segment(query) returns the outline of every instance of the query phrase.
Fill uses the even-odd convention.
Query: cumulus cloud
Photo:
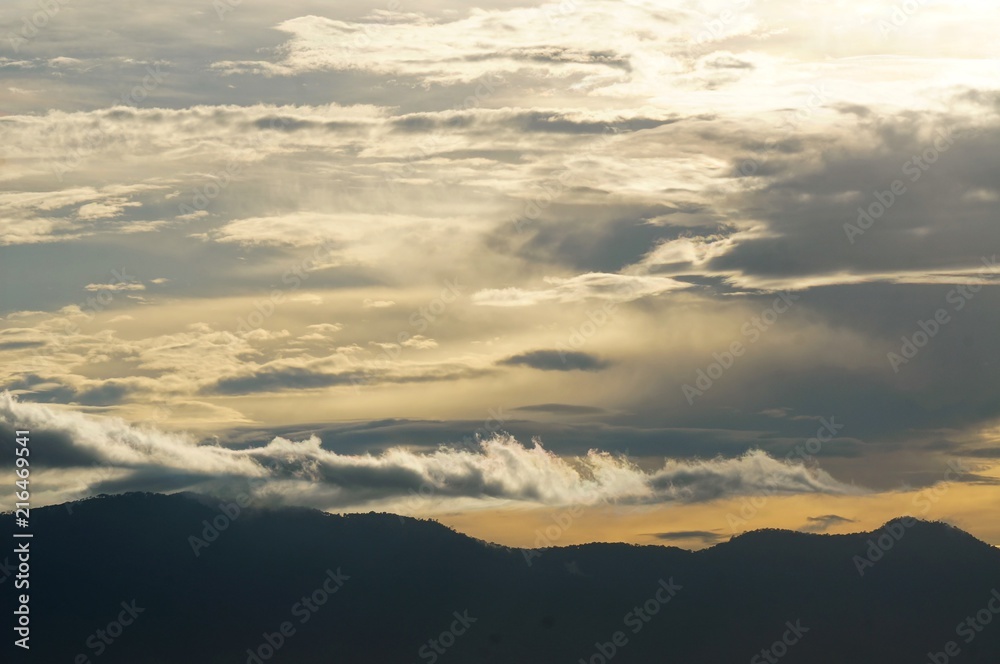
[[[823,471],[769,457],[761,452],[752,452],[738,458],[684,461],[669,460],[659,469],[645,472],[626,457],[595,451],[576,459],[561,458],[545,449],[537,440],[529,448],[507,435],[496,435],[465,449],[444,446],[424,454],[395,446],[377,455],[347,455],[326,449],[315,435],[298,442],[279,437],[262,446],[234,450],[211,442],[199,443],[189,436],[133,426],[115,418],[98,418],[17,401],[7,392],[0,394],[0,421],[5,429],[28,428],[37,441],[33,456],[50,496],[68,495],[69,486],[47,486],[54,481],[67,481],[70,469],[99,465],[113,470],[114,479],[105,479],[88,488],[94,490],[156,485],[218,492],[238,480],[267,480],[266,493],[319,507],[344,509],[377,502],[394,502],[403,508],[415,498],[440,500],[511,501],[553,506],[569,504],[695,502],[768,491],[772,494],[821,493],[839,494],[856,493],[857,488],[841,483]],[[63,468],[61,473],[46,473],[54,467]],[[71,481],[74,489],[83,473]]]
[[[251,477],[261,476],[263,472],[253,461],[222,448],[198,445],[190,436],[137,427],[117,418],[96,418],[69,411],[59,411],[37,404],[20,402],[6,392],[0,392],[0,419],[8,429],[16,428],[30,430],[34,434],[57,437],[80,457],[95,464],[137,469],[155,467],[165,474],[178,473],[230,474]],[[33,465],[44,466],[49,465],[44,444],[34,451]],[[4,435],[8,442],[12,437]]]

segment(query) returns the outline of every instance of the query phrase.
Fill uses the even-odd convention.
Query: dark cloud
[[[99,466],[107,461],[97,451],[75,444],[69,432],[40,429],[33,429],[30,434],[31,446],[31,467],[65,468]],[[6,458],[13,459],[16,447],[15,434],[17,426],[0,419],[0,451]]]
[[[969,131],[961,118],[946,115],[902,116],[886,119],[855,116],[854,134],[837,150],[828,149],[832,136],[799,139],[803,151],[790,154],[776,148],[762,158],[758,149],[733,157],[733,177],[746,172],[748,163],[753,176],[767,175],[772,180],[765,186],[739,196],[737,204],[764,221],[771,232],[765,237],[748,239],[710,262],[710,268],[753,275],[791,276],[979,268],[983,254],[992,255],[1000,244],[1000,229],[995,222],[995,197],[1000,176],[1000,155],[991,147],[1000,141],[1000,128]],[[866,210],[874,205],[875,215],[862,234],[849,234],[844,225],[859,226],[859,208]],[[899,181],[903,193],[891,194],[892,182]],[[879,195],[886,204],[879,213]]]
[[[558,202],[547,204],[542,214],[533,219],[523,218],[518,225],[506,224],[499,227],[486,240],[487,246],[493,250],[511,254],[542,265],[556,264],[583,271],[615,272],[638,261],[659,243],[685,236],[711,236],[725,231],[725,225],[715,223],[715,213],[700,206],[688,204],[629,205],[611,200],[597,200],[586,203],[581,199],[602,195],[593,191],[572,197],[569,190]],[[674,216],[694,217],[705,222],[672,225],[663,221]],[[546,195],[544,187],[560,192],[561,186],[555,180],[538,189],[540,198]]]
[[[855,523],[856,520],[844,517],[834,514],[829,514],[813,517],[807,517],[808,524],[801,529],[812,532],[823,532],[834,526],[849,523]]]
[[[95,406],[103,406],[116,404],[124,402],[130,393],[130,389],[128,385],[111,380],[106,382],[99,386],[94,387],[79,391],[76,397],[76,401],[82,405]]]
[[[537,48],[508,49],[502,52],[476,55],[465,57],[469,61],[477,61],[495,59],[512,59],[530,62],[591,64],[602,65],[627,71],[631,70],[630,59],[612,50],[591,51],[562,47],[541,47]]]
[[[536,350],[512,356],[498,362],[498,364],[508,366],[526,366],[545,371],[599,371],[608,367],[611,363],[594,355],[578,351],[540,350]]]
[[[1000,459],[1000,447],[992,447],[988,448],[981,448],[966,450],[965,454],[972,457],[995,459]]]
[[[290,427],[236,428],[224,437],[225,444],[238,448],[261,445],[277,436],[298,440],[314,435],[321,439],[326,450],[355,453],[375,453],[397,445],[430,451],[442,443],[464,447],[474,444],[477,436],[487,436],[496,432],[506,432],[521,440],[541,439],[547,448],[561,455],[582,456],[592,448],[647,459],[738,456],[758,448],[777,458],[796,457],[796,448],[816,432],[788,425],[780,435],[773,427],[752,429],[743,421],[721,419],[717,428],[677,428],[651,423],[645,426],[608,423],[606,419],[628,420],[628,415],[587,419],[581,423],[570,417],[591,413],[560,410],[560,404],[542,405],[548,410],[498,409],[486,412],[480,420],[430,420],[390,419],[339,424],[320,423]],[[832,459],[850,460],[858,457],[865,448],[863,442],[848,438],[839,438],[824,444],[815,454],[825,465]],[[534,420],[522,415],[535,412],[558,417]]]
[[[245,394],[263,392],[273,392],[289,390],[314,389],[336,386],[363,384],[367,378],[363,372],[326,373],[298,367],[279,368],[267,368],[254,373],[220,379],[211,388],[204,391],[222,394]]]
[[[264,367],[251,373],[223,378],[200,391],[206,394],[245,394],[315,389],[343,386],[357,386],[384,383],[404,384],[455,380],[489,375],[493,370],[466,367],[458,365],[443,365],[426,370],[422,373],[408,374],[393,373],[386,370],[354,370],[338,372],[327,372],[306,367]]]
[[[322,122],[283,116],[267,116],[254,121],[250,124],[254,129],[279,131],[286,133],[294,133],[302,130],[313,129],[321,129],[329,131],[338,131],[357,130],[365,126],[360,123],[337,121],[328,121]]]
[[[75,403],[87,406],[106,406],[125,402],[134,390],[127,382],[115,379],[110,379],[84,388],[80,388],[65,384],[59,378],[47,378],[33,373],[21,374],[21,376],[0,386],[4,389],[24,393],[32,401],[46,403]]]
[[[475,127],[490,128],[504,128],[526,133],[570,134],[589,135],[639,131],[672,124],[679,121],[679,117],[663,118],[635,117],[601,121],[580,120],[561,113],[545,111],[524,111],[505,115],[485,116],[471,112],[456,111],[448,113],[420,113],[407,115],[393,120],[392,125],[397,131],[412,133],[418,132],[422,133],[439,130],[469,129]]]
[[[705,544],[714,544],[729,538],[727,536],[708,531],[691,530],[693,531],[673,531],[657,533],[653,533],[652,536],[660,540],[671,542],[697,540]]]
[[[706,60],[704,64],[708,67],[718,69],[755,69],[753,63],[740,59],[730,55],[719,55]]]
[[[16,350],[20,349],[41,347],[47,344],[43,341],[7,341],[5,342],[0,342],[0,351],[5,350]]]
[[[12,380],[9,380],[1,386],[3,389],[23,393],[32,401],[43,403],[72,403],[78,394],[75,389],[56,380],[44,377],[34,373],[25,373]]]
[[[546,404],[539,404],[522,406],[512,409],[518,411],[537,412],[572,415],[579,414],[598,414],[606,412],[604,409],[598,407],[556,403],[548,403]]]
[[[498,431],[530,431],[533,424],[528,420],[510,418],[501,410],[496,413],[499,419],[481,420],[456,420],[442,421],[393,418],[371,421],[332,424],[328,423],[309,424],[292,427],[234,428],[223,437],[223,444],[236,449],[260,446],[278,436],[294,440],[302,440],[315,436],[322,440],[322,448],[343,453],[360,454],[375,454],[395,446],[430,451],[443,444],[459,448],[467,448],[475,444],[477,435],[487,436]]]

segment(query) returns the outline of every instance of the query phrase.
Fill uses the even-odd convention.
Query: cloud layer
[[[509,435],[497,434],[464,448],[442,446],[431,452],[414,452],[402,447],[388,449],[377,455],[347,455],[328,450],[316,435],[296,442],[278,436],[263,446],[236,449],[196,441],[189,436],[132,426],[116,418],[95,418],[16,400],[7,392],[0,394],[0,419],[6,434],[21,426],[33,433],[33,460],[45,495],[61,499],[108,490],[138,490],[151,484],[169,490],[190,489],[212,493],[232,491],[234,486],[253,485],[265,499],[307,504],[326,509],[360,509],[374,502],[413,512],[433,505],[441,510],[469,501],[491,504],[517,502],[543,506],[699,502],[734,496],[810,493],[851,494],[860,490],[837,481],[822,470],[772,458],[758,450],[737,458],[687,461],[670,460],[658,469],[644,471],[627,458],[593,450],[581,458],[562,458],[546,450],[538,440],[527,448]]]

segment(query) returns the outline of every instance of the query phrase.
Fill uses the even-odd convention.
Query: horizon
[[[763,527],[738,532],[725,539],[690,548],[668,543],[611,541],[603,540],[557,543],[544,543],[548,539],[543,532],[534,534],[544,542],[540,545],[520,545],[488,540],[457,529],[433,517],[415,517],[380,511],[369,511],[331,512],[314,508],[290,505],[242,504],[239,496],[216,496],[187,491],[164,493],[141,491],[131,491],[117,494],[98,494],[81,498],[65,503],[42,506],[47,508],[64,507],[71,516],[75,510],[74,505],[93,500],[127,498],[136,496],[175,497],[184,497],[205,506],[217,508],[225,515],[226,509],[235,510],[235,516],[230,517],[230,523],[247,511],[279,512],[283,510],[306,510],[341,517],[359,516],[396,517],[402,522],[408,519],[420,523],[433,523],[457,534],[492,545],[514,550],[536,550],[550,548],[554,549],[589,545],[618,544],[665,547],[691,552],[701,551],[729,543],[732,539],[750,534],[774,532],[781,533],[795,533],[810,536],[847,537],[857,535],[872,535],[886,530],[889,526],[900,524],[907,530],[915,525],[936,526],[957,530],[983,544],[996,548],[1000,546],[984,541],[974,534],[945,521],[924,519],[904,514],[892,518],[870,530],[851,530],[835,533],[783,528]],[[12,511],[0,511],[0,515],[14,515]],[[221,535],[224,530],[215,529],[215,536]]]

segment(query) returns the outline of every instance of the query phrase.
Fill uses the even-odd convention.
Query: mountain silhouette
[[[753,531],[695,553],[674,547],[600,543],[535,550],[512,549],[476,540],[434,522],[378,513],[337,515],[299,508],[257,508],[192,494],[129,493],[31,510],[30,573],[31,651],[5,644],[12,661],[153,664],[276,663],[456,663],[538,664],[787,662],[853,664],[1000,663],[1000,551],[951,526],[906,518],[894,520],[872,533],[821,535],[775,530]],[[15,554],[0,553],[4,614],[9,621],[17,605]],[[15,532],[14,515],[5,512],[0,519],[7,532]]]

